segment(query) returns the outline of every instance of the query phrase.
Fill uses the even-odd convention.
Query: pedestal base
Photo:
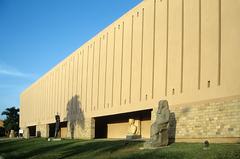
[[[61,138],[48,138],[48,141],[61,141],[63,139]]]
[[[141,137],[141,135],[127,135],[126,138],[127,140],[140,139]]]

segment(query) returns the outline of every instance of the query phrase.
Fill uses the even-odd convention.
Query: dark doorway
[[[49,137],[54,137],[55,129],[55,123],[51,123],[50,125],[49,123]]]
[[[65,138],[67,137],[67,121],[63,122],[61,122],[60,125],[60,129],[58,135],[58,137]],[[49,123],[49,137],[54,137],[55,133],[55,123],[51,123],[50,125]]]
[[[107,138],[107,118],[105,117],[97,117],[99,118],[95,118],[95,138]]]
[[[30,137],[35,137],[36,135],[36,126],[32,126],[28,127],[29,129],[29,133]]]
[[[100,117],[96,117],[95,120],[95,138],[107,138],[108,136],[108,126],[112,124],[115,125],[113,124],[127,125],[130,118],[137,119],[141,121],[150,121],[151,119],[151,113],[152,109],[148,109],[148,110],[137,111],[135,112],[125,113],[113,115],[106,116]]]

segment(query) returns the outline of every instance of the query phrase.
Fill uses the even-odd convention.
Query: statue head
[[[55,115],[55,119],[56,121],[60,121],[60,116],[59,115]]]
[[[167,111],[169,109],[168,102],[167,100],[160,100],[158,104],[158,109],[157,114],[160,114]]]
[[[136,122],[135,121],[134,119],[129,119],[129,124],[132,125]]]

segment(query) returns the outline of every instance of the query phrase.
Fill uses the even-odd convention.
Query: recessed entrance
[[[50,125],[49,123],[49,137],[54,137],[55,129],[55,123],[51,123]]]
[[[135,112],[125,113],[114,115],[100,117],[96,117],[95,120],[95,138],[125,138],[128,132],[128,122],[130,118],[132,119],[139,120],[140,122],[140,133],[143,138],[149,138],[150,136],[151,115],[151,110],[152,109],[148,109],[148,110],[137,111]]]
[[[29,133],[30,137],[35,137],[36,135],[36,126],[30,126],[28,127],[29,129]]]
[[[67,121],[62,122],[60,123],[60,127],[59,136],[57,137],[66,138],[67,136]],[[55,133],[55,123],[51,123],[50,125],[49,123],[49,137],[54,137]]]

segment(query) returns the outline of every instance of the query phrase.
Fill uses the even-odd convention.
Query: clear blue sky
[[[0,0],[0,113],[7,107],[14,106],[19,107],[19,94],[32,83],[49,70],[59,62],[70,54],[84,43],[137,4],[143,0]]]

